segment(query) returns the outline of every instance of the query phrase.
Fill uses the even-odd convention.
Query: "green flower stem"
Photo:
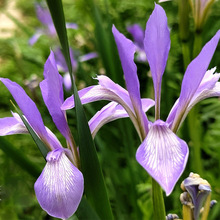
[[[189,135],[192,142],[193,148],[192,147],[193,152],[192,161],[193,159],[192,164],[195,172],[200,174],[201,176],[203,173],[201,157],[201,126],[198,113],[199,107],[198,105],[191,110],[188,116],[188,121]]]
[[[193,215],[192,210],[189,206],[185,205],[183,205],[183,220],[194,220],[194,219]]]
[[[189,134],[191,141],[192,139],[193,149],[192,147],[193,153],[193,163],[192,163],[195,170],[195,172],[199,173],[201,176],[203,173],[201,157],[201,148],[202,138],[201,133],[202,135],[202,127],[200,122],[199,113],[198,115],[199,109],[200,104],[197,104],[190,112],[188,116],[188,120]],[[202,47],[202,34],[201,30],[196,30],[195,33],[194,44],[193,51],[193,55],[194,59],[200,52]]]
[[[190,51],[189,46],[187,42],[182,42],[182,51],[183,57],[184,69],[185,71],[187,67],[191,60],[190,58],[191,56],[190,55]]]
[[[200,29],[196,29],[198,30],[195,30],[194,42],[193,51],[193,58],[194,58],[200,53],[202,46],[202,31]]]
[[[162,190],[159,184],[152,178],[152,194],[153,206],[154,216],[154,220],[164,220],[166,219],[165,208],[163,197]]]

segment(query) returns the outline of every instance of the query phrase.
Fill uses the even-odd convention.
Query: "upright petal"
[[[61,75],[59,74],[57,69],[53,52],[51,51],[50,55],[45,64],[44,69],[44,78],[45,78],[40,84],[40,86],[43,98],[46,105],[54,122],[58,129],[66,139],[70,140],[70,133],[68,125],[65,116],[64,112],[60,108],[64,101],[63,89],[62,82],[63,84],[63,79]]]
[[[77,209],[80,202],[83,194],[84,182],[82,173],[72,164],[65,154],[64,149],[58,149],[48,153],[47,158],[46,157],[47,162],[45,167],[41,174],[35,183],[34,187],[37,198],[40,205],[48,214],[54,217],[59,218],[66,219],[73,215]]]
[[[44,140],[48,140],[48,135],[45,128],[42,118],[35,104],[26,93],[23,89],[24,88],[20,87],[17,83],[11,81],[11,80],[4,78],[0,78],[0,82],[1,80],[3,83],[8,89],[17,103],[19,107],[30,124],[37,134]]]
[[[122,66],[124,74],[127,89],[134,108],[136,114],[139,119],[140,124],[141,122],[141,127],[145,128],[147,131],[148,127],[148,123],[146,115],[143,112],[141,102],[140,91],[140,87],[138,78],[137,73],[137,68],[135,63],[134,62],[135,45],[122,34],[113,26],[112,30],[117,46]]]
[[[161,186],[165,190],[167,197],[171,193],[175,185],[185,168],[187,162],[188,156],[188,147],[186,143],[175,135],[168,127],[166,123],[160,120],[158,120],[152,124],[150,128],[147,136],[138,149],[136,154],[136,158],[139,163]]]
[[[181,91],[179,99],[179,103],[177,111],[174,121],[175,124],[178,119],[179,115],[183,114],[192,98],[197,90],[205,74],[210,62],[218,44],[220,37],[220,29],[215,35],[203,48],[199,55],[189,64],[187,68],[182,82]]]
[[[148,21],[146,25],[145,35],[144,42],[144,46],[148,62],[149,62],[153,80],[155,93],[155,100],[159,105],[160,100],[161,86],[162,78],[166,65],[168,57],[170,46],[170,35],[167,23],[167,18],[165,12],[162,7],[156,4],[155,3],[155,8]]]

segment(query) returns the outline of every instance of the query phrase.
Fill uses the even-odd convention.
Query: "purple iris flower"
[[[51,53],[45,64],[44,71],[44,80],[39,84],[44,101],[57,128],[65,138],[67,143],[68,148],[63,148],[56,136],[44,125],[42,118],[35,104],[20,86],[16,83],[4,78],[0,78],[1,81],[8,89],[17,103],[27,121],[39,137],[46,145],[49,151],[46,158],[46,164],[41,174],[35,183],[34,187],[37,199],[41,207],[50,215],[58,218],[67,219],[76,211],[83,195],[84,183],[83,175],[82,174],[77,167],[79,162],[78,159],[79,155],[69,128],[66,119],[65,111],[60,108],[64,101],[62,81],[63,81],[62,77],[58,72],[53,52],[51,50]],[[15,134],[28,133],[27,129],[20,118],[17,113],[12,113],[13,117],[0,118],[0,136]]]
[[[39,20],[44,26],[45,27],[37,29],[36,33],[29,39],[29,43],[30,45],[34,45],[42,34],[43,36],[44,34],[49,36],[52,37],[56,36],[56,32],[55,27],[53,23],[53,21],[49,11],[47,8],[43,8],[40,4],[36,4],[35,9],[36,7],[36,13]],[[77,24],[73,23],[66,23],[66,28],[73,29],[77,29]]]
[[[185,73],[182,83],[180,96],[172,108],[166,121],[160,120],[160,102],[162,77],[165,69],[170,47],[170,35],[167,23],[167,18],[165,12],[161,6],[155,4],[155,8],[147,23],[145,32],[144,45],[147,59],[149,63],[152,75],[155,94],[155,122],[150,122],[145,114],[148,109],[154,105],[154,101],[149,99],[141,99],[140,95],[139,82],[137,74],[137,68],[134,62],[134,55],[136,48],[133,42],[128,39],[123,35],[113,26],[113,32],[118,49],[124,74],[127,90],[116,84],[106,76],[97,76],[99,85],[92,86],[78,91],[83,104],[99,100],[108,100],[112,102],[99,111],[90,121],[90,128],[92,128],[92,120],[99,124],[91,131],[94,133],[103,125],[108,122],[115,119],[129,116],[135,127],[139,135],[142,142],[137,151],[136,158],[140,164],[161,186],[165,191],[168,196],[171,193],[175,185],[185,168],[188,157],[188,145],[175,134],[191,108],[200,101],[206,98],[220,95],[220,85],[218,81],[220,74],[214,73],[216,68],[206,71],[216,48],[220,37],[220,31],[205,45],[200,53],[189,65]],[[74,107],[74,100],[72,95],[64,103],[61,107],[63,111]],[[125,111],[121,111],[123,107]]]
[[[139,24],[135,24],[131,25],[127,27],[127,31],[131,34],[134,40],[134,45],[135,43],[137,55],[136,60],[141,62],[145,62],[147,61],[146,54],[144,50],[144,35],[145,35],[144,31]]]

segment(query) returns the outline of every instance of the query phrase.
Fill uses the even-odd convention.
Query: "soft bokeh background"
[[[111,33],[111,25],[115,24],[119,31],[132,39],[126,29],[128,25],[136,23],[145,28],[146,22],[153,10],[154,6],[154,0],[141,0],[137,1],[129,0],[94,0],[96,8],[92,7],[92,1],[74,0],[63,0],[66,22],[73,22],[79,25],[77,30],[68,30],[69,42],[74,51],[76,57],[95,51],[99,52],[99,57],[79,64],[76,73],[76,83],[79,89],[97,83],[93,78],[98,74],[106,74],[116,82],[123,85],[123,76],[115,45]],[[28,43],[29,39],[42,24],[38,21],[35,11],[35,1],[17,0],[10,1],[0,0],[0,76],[9,78],[21,85],[36,103],[42,115],[45,125],[55,132],[61,142],[65,141],[55,127],[42,99],[38,85],[43,78],[43,67],[51,49],[55,49],[59,45],[57,40],[44,35],[31,47]],[[122,119],[104,126],[98,133],[95,139],[99,158],[102,166],[115,219],[151,219],[152,215],[151,192],[151,179],[135,160],[135,152],[140,143],[137,135],[129,119]],[[45,162],[30,135],[12,135],[0,140],[0,219],[21,220],[44,219],[53,219],[41,209],[35,197],[33,185]],[[194,159],[197,153],[190,138],[187,119],[178,134],[178,135],[187,141],[190,149],[189,160],[185,171],[176,186],[171,196],[165,197],[166,209],[167,213],[175,213],[181,216],[181,205],[179,198],[181,192],[180,185],[183,179],[187,177],[190,172],[198,172],[204,178],[208,180],[212,187],[212,199],[220,200],[220,102],[219,98],[212,98],[202,102],[197,109],[199,113],[195,116],[199,121],[200,128],[195,128],[200,131],[201,159],[200,168]],[[181,82],[184,72],[182,44],[179,33],[178,1],[161,3],[167,14],[171,35],[171,47],[166,70],[163,80],[161,113],[164,120],[168,114],[180,91]],[[208,18],[201,33],[202,45],[210,39],[220,27],[220,1],[216,1],[211,8]],[[152,80],[150,76],[148,64],[137,62],[139,79],[140,79],[142,97],[153,97]],[[6,88],[1,83],[0,88],[0,117],[11,116],[10,110],[14,110],[10,102],[12,98]],[[98,102],[86,105],[85,109],[88,119],[107,102]],[[192,14],[190,12],[189,21],[190,32],[187,40],[190,50],[194,43],[194,26]],[[217,66],[217,72],[220,72],[220,45],[217,50],[209,67]],[[220,219],[220,202],[210,212],[210,220]],[[68,111],[69,123],[74,134],[76,128],[75,124],[74,111]],[[149,113],[149,119],[153,118],[153,108]],[[65,97],[70,95],[67,91]]]

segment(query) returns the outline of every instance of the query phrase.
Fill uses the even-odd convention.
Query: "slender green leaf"
[[[90,0],[87,4],[90,4],[92,15],[93,20],[94,18],[95,26],[95,32],[96,42],[97,48],[99,52],[104,66],[106,70],[107,75],[115,82],[116,82],[121,85],[124,85],[123,72],[122,73],[121,63],[119,58],[117,49],[114,38],[112,32],[112,23],[110,18],[108,14],[107,6],[107,2],[105,2],[106,6],[106,10],[105,17],[102,16],[98,7],[95,3],[94,0]],[[106,27],[104,27],[103,22],[107,23]]]
[[[78,208],[78,209],[76,213],[76,217],[77,215],[78,219],[85,219],[100,220],[100,219],[87,201],[85,197],[83,197]]]
[[[41,172],[40,168],[36,166],[33,162],[28,159],[21,150],[16,149],[10,142],[6,141],[7,140],[3,137],[0,137],[0,149],[9,157],[24,170],[26,171],[32,176],[36,178],[38,178]]]
[[[72,76],[72,69],[69,52],[69,45],[66,32],[65,21],[63,10],[62,1],[60,0],[46,0],[49,7],[58,36],[61,44],[64,56],[66,60],[71,77],[76,108],[77,126],[79,138],[79,146],[81,165],[82,170],[84,177],[85,194],[88,200],[91,204],[101,219],[113,219],[112,213],[106,189],[101,169],[95,148],[90,131],[83,107],[79,98],[76,86]]]

